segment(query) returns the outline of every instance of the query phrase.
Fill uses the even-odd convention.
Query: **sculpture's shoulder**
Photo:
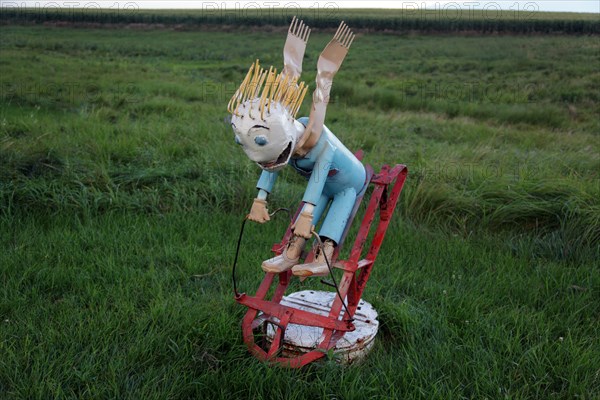
[[[306,127],[307,126],[309,119],[309,117],[305,116],[301,117],[296,120]]]
[[[341,148],[345,148],[341,141],[338,139],[326,125],[324,125],[319,139],[315,145],[315,148],[321,149],[323,145],[327,144],[335,149]],[[306,129],[309,119],[309,117],[304,116],[297,119],[298,123],[299,121]]]

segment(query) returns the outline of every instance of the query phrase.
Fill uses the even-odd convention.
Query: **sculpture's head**
[[[290,79],[286,76],[278,75],[272,67],[267,71],[260,68],[258,60],[252,66],[243,82],[229,103],[228,110],[232,115],[231,124],[235,134],[235,142],[241,145],[247,156],[264,170],[275,171],[286,165],[293,153],[298,136],[298,123],[294,118],[301,104],[307,89],[303,82],[298,86],[296,79]]]

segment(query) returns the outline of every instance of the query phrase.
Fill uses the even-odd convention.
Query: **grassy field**
[[[233,301],[230,274],[239,224],[251,204],[259,171],[235,144],[226,120],[226,103],[254,59],[280,67],[284,35],[253,30],[247,33],[159,30],[83,29],[3,25],[0,46],[0,280],[0,392],[4,398],[157,398],[288,398],[385,399],[389,398],[594,399],[600,395],[600,251],[599,44],[596,36],[439,36],[359,34],[335,83],[326,124],[352,149],[364,148],[369,164],[405,163],[411,173],[364,297],[378,309],[381,327],[374,350],[364,364],[343,369],[331,360],[296,371],[274,369],[253,359],[243,347],[239,325],[244,310]],[[280,215],[266,226],[248,226],[239,269],[239,287],[251,293],[262,277],[259,264],[287,224]],[[303,191],[303,180],[286,170],[270,201],[272,208],[297,204]],[[311,37],[304,66],[304,79],[314,87],[314,65],[330,34],[315,32]],[[320,283],[308,281],[292,287],[324,289]]]

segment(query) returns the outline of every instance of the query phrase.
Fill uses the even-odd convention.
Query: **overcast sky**
[[[362,1],[304,1],[270,0],[248,1],[243,0],[233,1],[199,1],[115,0],[104,1],[96,0],[66,0],[48,1],[0,0],[0,7],[43,7],[88,8],[151,9],[187,9],[226,10],[260,8],[296,8],[300,7],[317,9],[334,8],[383,8],[432,9],[444,10],[457,9],[509,10],[530,12],[535,11],[582,12],[600,14],[600,0],[582,0],[568,1],[548,0],[526,1],[505,0],[493,1],[467,0],[451,1],[440,0],[436,1],[394,1],[390,0]]]

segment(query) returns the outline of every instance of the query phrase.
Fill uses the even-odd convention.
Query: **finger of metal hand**
[[[338,40],[338,39],[341,35],[344,30],[345,30],[347,26],[344,21],[342,21],[335,34],[333,39]]]
[[[333,39],[347,49],[349,49],[355,36],[348,26],[342,21],[336,32]]]
[[[342,46],[346,47],[348,50],[355,36],[352,31],[348,29],[347,33],[346,34],[341,42]]]
[[[299,38],[306,43],[310,34],[310,28],[301,20],[299,20],[294,16],[288,32],[291,35],[295,36]]]
[[[305,24],[305,28],[304,31],[302,35],[302,39],[306,42],[308,41],[311,31],[311,29],[307,26]]]

